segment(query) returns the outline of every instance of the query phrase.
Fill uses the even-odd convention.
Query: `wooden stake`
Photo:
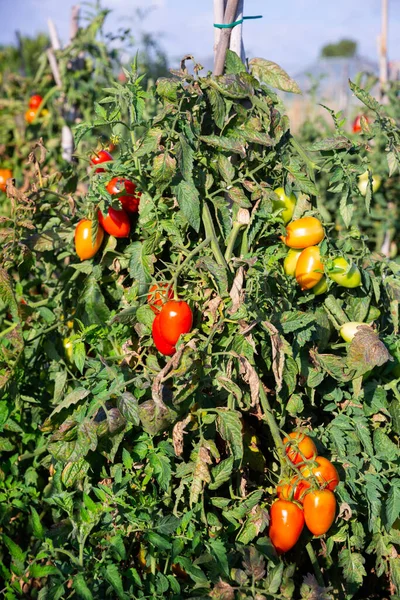
[[[244,64],[245,62],[245,54],[243,40],[243,22],[239,25],[235,26],[232,30],[229,48],[238,55],[241,59]],[[244,0],[239,0],[235,17],[235,21],[241,20],[243,17],[244,4]]]
[[[382,18],[381,29],[381,33],[378,37],[378,50],[379,54],[380,76],[380,96],[381,102],[385,94],[387,85],[388,77],[387,43],[388,19],[388,0],[382,0],[381,8]]]
[[[77,34],[79,27],[79,22],[80,6],[78,5],[73,5],[71,11],[71,15],[70,36],[70,43],[71,43]]]
[[[55,50],[59,50],[61,49],[61,45],[55,25],[53,21],[49,17],[48,22],[49,33],[52,49]]]
[[[57,60],[53,49],[49,48],[46,52],[49,62],[50,67],[55,81],[57,86],[62,89],[62,82],[59,69],[58,66]]]
[[[226,52],[229,46],[232,31],[231,27],[226,29],[221,29],[219,43],[217,49],[214,66],[214,76],[218,76],[223,74]],[[228,0],[224,16],[224,23],[229,24],[234,22],[237,11],[239,0]]]
[[[220,24],[224,22],[224,17],[226,5],[226,0],[214,0],[214,23]],[[216,58],[216,54],[218,46],[220,39],[221,29],[214,27],[214,62]]]

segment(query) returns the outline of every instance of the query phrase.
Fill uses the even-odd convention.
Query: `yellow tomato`
[[[296,279],[302,290],[310,289],[320,282],[323,276],[323,265],[320,258],[320,249],[316,246],[310,246],[303,250],[298,260],[295,273]]]
[[[320,221],[314,217],[303,217],[303,218],[293,221],[286,227],[286,236],[281,238],[285,244],[291,248],[306,248],[317,244],[324,238],[324,230]]]

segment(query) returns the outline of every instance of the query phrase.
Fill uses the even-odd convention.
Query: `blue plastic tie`
[[[261,15],[257,15],[255,16],[245,16],[239,20],[229,24],[214,24],[214,27],[221,29],[233,28],[234,27],[243,23],[244,20],[257,19],[263,18],[263,16]]]

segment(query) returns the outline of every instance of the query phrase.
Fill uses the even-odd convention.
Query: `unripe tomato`
[[[116,195],[125,191],[127,195],[123,195],[119,197],[119,200],[126,211],[130,213],[138,213],[141,193],[136,191],[136,185],[131,181],[122,177],[115,177],[106,185],[106,190],[112,195]]]
[[[25,113],[25,119],[28,124],[31,124],[34,120],[35,119],[38,112],[38,109],[36,108],[29,108]]]
[[[325,534],[330,528],[335,518],[336,506],[336,500],[333,492],[328,489],[318,490],[307,493],[303,502],[305,522],[310,532],[317,536]]]
[[[280,215],[286,225],[291,219],[293,215],[297,199],[293,192],[288,196],[286,195],[283,187],[279,187],[274,190],[274,192],[279,198],[279,200],[272,200],[272,207],[274,211],[281,210]]]
[[[150,287],[149,292],[147,299],[151,309],[155,314],[159,313],[162,306],[168,299],[172,299],[174,294],[172,289],[168,283],[162,283],[158,284],[155,284]]]
[[[327,273],[329,278],[334,281],[340,286],[348,288],[354,288],[361,285],[361,274],[359,269],[354,263],[350,263],[343,257],[338,257],[332,260]]]
[[[174,346],[178,340],[181,334],[189,333],[192,327],[193,319],[192,311],[189,306],[185,301],[170,300],[164,304],[159,314],[160,318],[160,332],[163,338],[170,344]]]
[[[364,196],[366,195],[369,184],[369,175],[368,170],[358,177],[358,188],[361,194]],[[382,179],[379,175],[372,174],[372,190],[374,194],[380,188]]]
[[[295,277],[302,290],[311,289],[322,279],[324,272],[324,268],[320,258],[320,249],[316,246],[310,246],[303,250],[296,264]]]
[[[278,498],[286,500],[294,500],[303,503],[305,493],[307,489],[309,489],[311,484],[297,476],[295,476],[288,482],[280,481],[276,489]]]
[[[121,238],[128,237],[130,233],[131,226],[128,214],[122,209],[118,210],[111,207],[109,207],[107,215],[104,217],[100,210],[98,212],[98,218],[99,222],[106,232],[113,236],[117,238]]]
[[[13,174],[11,170],[6,168],[2,169],[0,169],[0,190],[4,192],[6,191],[6,185],[7,179],[12,178]]]
[[[98,251],[102,243],[104,235],[103,229],[99,224],[96,239],[94,245],[92,245],[92,220],[84,219],[77,224],[75,232],[75,246],[77,254],[81,260],[91,259]]]
[[[338,473],[336,469],[332,463],[327,459],[321,456],[318,456],[315,461],[318,464],[310,469],[310,465],[306,465],[301,468],[302,475],[307,478],[313,474],[317,479],[320,485],[332,491],[334,490],[340,481]]]
[[[100,164],[105,162],[112,161],[113,159],[112,155],[107,151],[105,150],[101,150],[91,157],[91,163],[94,165]],[[105,172],[105,169],[101,168],[99,168],[95,170],[96,173]]]
[[[152,335],[154,343],[158,351],[162,354],[168,356],[172,356],[176,350],[174,346],[167,342],[164,338],[161,333],[160,324],[160,314],[157,314],[153,322],[152,327]]]
[[[68,362],[72,362],[73,354],[73,347],[72,343],[69,338],[65,338],[63,341],[63,344],[65,351],[66,356],[68,360]]]
[[[354,338],[358,330],[359,325],[360,326],[368,326],[364,323],[360,322],[346,322],[340,329],[340,334],[343,339],[347,342],[350,343]]]
[[[312,288],[312,292],[316,295],[320,295],[325,293],[328,289],[328,283],[327,279],[324,275],[321,280]]]
[[[288,437],[285,437],[283,441],[286,447],[285,448],[286,453],[290,461],[294,464],[304,462],[304,459],[311,459],[317,455],[317,449],[312,439],[308,436],[301,432],[291,432]]]
[[[37,109],[39,107],[43,100],[43,97],[40,95],[34,95],[30,97],[29,102],[29,108],[33,109]]]
[[[285,273],[290,276],[294,276],[298,259],[299,259],[300,255],[303,251],[302,249],[290,249],[287,255],[284,260],[283,264]]]
[[[320,221],[314,217],[305,217],[293,221],[287,225],[286,230],[287,236],[281,238],[288,247],[292,248],[306,248],[317,244],[324,238],[324,230]]]
[[[270,517],[269,537],[271,541],[278,553],[284,553],[290,550],[297,542],[302,532],[304,525],[304,514],[302,509],[294,503],[286,500],[278,500],[271,506]]]

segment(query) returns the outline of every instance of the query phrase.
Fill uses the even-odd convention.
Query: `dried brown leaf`
[[[176,456],[181,456],[183,452],[183,441],[186,427],[191,420],[191,415],[189,414],[185,419],[176,423],[173,429],[173,433],[172,435],[174,448]]]

